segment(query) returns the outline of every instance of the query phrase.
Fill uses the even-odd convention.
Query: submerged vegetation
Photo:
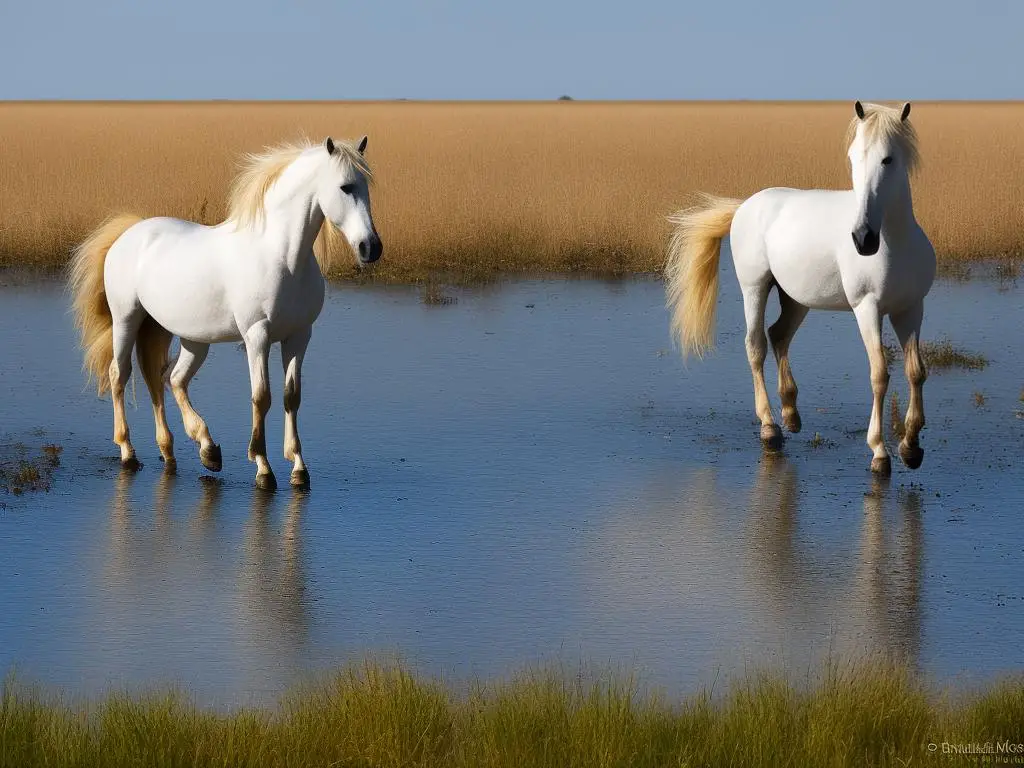
[[[939,693],[928,690],[905,670],[890,667],[842,671],[832,668],[805,687],[768,675],[753,677],[722,692],[705,691],[677,704],[628,680],[585,680],[552,673],[528,674],[505,683],[471,685],[459,694],[437,681],[420,679],[400,666],[366,665],[340,672],[325,685],[286,697],[275,711],[249,709],[223,714],[200,710],[183,695],[111,696],[98,703],[72,705],[50,700],[8,682],[0,698],[0,766],[242,766],[630,766],[844,766],[921,764],[952,745],[985,744],[1018,746],[1024,739],[1024,681],[1010,678],[981,692]]]
[[[7,103],[0,106],[0,130],[6,142],[0,160],[0,265],[55,269],[66,263],[70,249],[105,218],[118,211],[182,217],[213,225],[222,219],[229,186],[240,155],[286,139],[369,136],[368,156],[378,179],[372,194],[375,219],[384,243],[384,258],[370,269],[342,268],[331,277],[342,280],[425,283],[431,280],[460,284],[494,280],[509,274],[564,273],[609,276],[661,271],[669,228],[665,215],[689,203],[697,190],[742,197],[768,186],[847,188],[850,177],[841,136],[853,112],[850,102],[812,103],[612,103],[553,101],[533,103],[324,102],[320,103]],[[1008,266],[1024,255],[1024,209],[1019,204],[1019,174],[1004,158],[1020,153],[1023,103],[951,103],[916,104],[912,118],[922,141],[923,166],[914,183],[915,212],[929,234],[947,274],[967,274],[959,265],[978,258],[1003,259]]]
[[[27,491],[49,491],[53,473],[60,464],[61,446],[50,444],[42,446],[38,451],[31,450],[23,443],[0,444],[0,490],[15,495],[20,495]]]

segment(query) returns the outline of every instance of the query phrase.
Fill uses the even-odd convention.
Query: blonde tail
[[[719,281],[719,263],[722,239],[729,233],[734,215],[743,200],[719,197],[701,193],[702,204],[676,212],[668,220],[675,225],[670,241],[665,272],[667,305],[672,311],[671,330],[673,338],[677,340],[685,357],[692,353],[700,357],[714,346],[714,331]]]
[[[80,344],[84,354],[84,367],[89,379],[96,378],[98,394],[102,394],[110,389],[109,370],[113,357],[112,316],[106,297],[104,279],[104,266],[107,253],[116,240],[129,228],[140,221],[141,217],[125,214],[109,219],[96,229],[74,251],[70,265],[69,286],[72,293],[75,324],[80,333]]]

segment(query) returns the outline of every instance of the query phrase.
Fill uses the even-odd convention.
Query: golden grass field
[[[1024,684],[1009,678],[979,691],[941,695],[926,690],[913,675],[895,668],[828,672],[800,688],[773,676],[752,678],[675,703],[626,681],[585,681],[557,674],[535,673],[507,682],[473,685],[459,695],[435,680],[420,678],[399,667],[371,665],[343,670],[316,688],[289,696],[276,711],[246,710],[220,714],[198,709],[184,696],[112,696],[101,702],[61,704],[7,684],[0,691],[0,768],[123,766],[359,766],[561,768],[568,766],[642,768],[659,766],[821,766],[888,766],[1017,764],[1024,749]],[[989,755],[954,754],[971,745],[988,745]]]
[[[370,277],[382,281],[416,281],[441,275],[471,281],[511,273],[541,272],[619,274],[660,271],[664,256],[668,213],[688,203],[696,189],[742,197],[767,186],[846,187],[849,181],[842,136],[853,111],[851,103],[599,103],[577,102],[521,103],[370,102],[36,103],[0,103],[0,265],[59,266],[86,232],[115,210],[183,217],[214,223],[223,215],[227,189],[240,153],[299,136],[370,137],[368,153],[378,179],[373,195],[374,214],[386,251]],[[944,264],[986,257],[1024,257],[1024,103],[915,103],[911,117],[921,136],[923,169],[914,181],[915,207]],[[352,278],[354,268],[336,276]]]

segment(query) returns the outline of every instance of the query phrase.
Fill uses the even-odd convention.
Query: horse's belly
[[[811,309],[826,310],[847,310],[851,308],[845,291],[838,266],[833,259],[819,257],[812,259],[796,254],[773,255],[770,259],[770,266],[774,280],[785,293],[796,302]]]
[[[763,233],[764,251],[773,280],[796,302],[811,309],[830,310],[849,310],[850,306],[836,256],[837,245],[843,241],[836,221],[843,221],[843,212],[848,205],[849,194],[841,191],[812,191],[779,189],[764,197],[759,225]]]

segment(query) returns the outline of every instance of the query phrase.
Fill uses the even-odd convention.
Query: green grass
[[[0,766],[347,766],[774,766],[886,766],[935,764],[927,744],[1024,742],[1024,680],[1008,679],[981,692],[939,693],[927,690],[912,674],[897,668],[829,670],[806,686],[795,686],[773,676],[756,676],[713,696],[705,691],[679,703],[645,690],[629,679],[586,681],[553,673],[528,674],[506,682],[470,685],[458,693],[440,682],[418,678],[400,666],[367,665],[342,671],[325,684],[287,696],[275,711],[244,710],[223,715],[199,709],[182,695],[138,697],[115,695],[97,703],[70,705],[50,700],[8,682],[0,697]]]

